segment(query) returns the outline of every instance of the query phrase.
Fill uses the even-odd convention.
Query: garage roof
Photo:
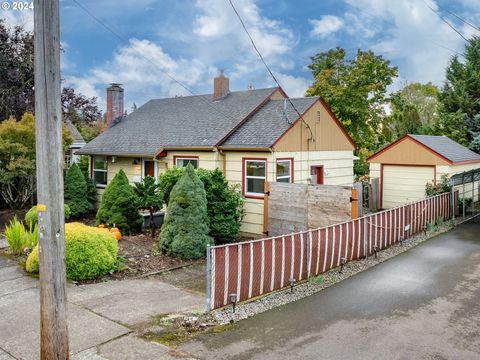
[[[454,163],[459,162],[480,160],[480,155],[474,152],[460,144],[445,136],[416,135],[407,135],[420,142],[424,145],[445,157]]]
[[[480,155],[472,151],[460,144],[445,136],[418,135],[412,134],[408,134],[390,144],[381,150],[369,157],[366,161],[370,161],[381,154],[386,152],[405,140],[409,139],[416,143],[421,145],[432,153],[444,159],[453,165],[456,165],[460,163],[473,162],[480,162]]]

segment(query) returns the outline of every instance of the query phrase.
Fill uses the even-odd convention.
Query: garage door
[[[383,208],[391,208],[410,202],[419,200],[425,198],[425,186],[427,182],[433,182],[434,178],[434,167],[430,166],[402,166],[384,165],[383,170],[383,182],[382,186],[383,194]]]

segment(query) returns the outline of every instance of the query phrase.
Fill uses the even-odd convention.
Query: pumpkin
[[[117,232],[121,232],[120,231],[118,228],[114,227],[109,230],[111,233]]]
[[[100,224],[99,223],[98,228],[105,228],[105,224]]]
[[[118,242],[121,238],[122,237],[120,231],[115,231],[110,233],[115,236],[115,237]]]

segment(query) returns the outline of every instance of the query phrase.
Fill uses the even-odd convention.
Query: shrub
[[[38,207],[34,206],[26,213],[25,218],[25,222],[30,225],[33,224],[37,224],[38,222],[38,213],[37,208]],[[70,217],[70,207],[66,204],[64,204],[64,212],[65,220],[69,219]]]
[[[241,223],[243,216],[243,208],[244,200],[239,191],[234,188],[229,186],[227,181],[220,170],[210,171],[199,169],[198,174],[203,183],[205,188],[207,201],[208,223],[210,230],[210,236],[215,239],[215,244],[219,244],[231,242],[237,237],[240,230]]]
[[[196,172],[203,183],[206,193],[207,203],[208,223],[210,230],[210,236],[214,238],[216,244],[231,242],[238,236],[244,211],[243,210],[244,199],[241,195],[239,190],[234,187],[230,187],[227,182],[221,171],[217,169],[213,171],[198,169]],[[159,177],[159,188],[164,194],[164,199],[167,204],[173,187],[183,174],[185,168],[175,168],[166,172]]]
[[[189,164],[178,182],[172,189],[165,219],[160,236],[159,245],[162,251],[187,259],[199,258],[205,255],[207,245],[212,242],[209,233],[206,196],[204,187],[202,182],[196,174],[191,164]]]
[[[156,225],[154,219],[154,213],[161,209],[163,206],[163,194],[158,190],[158,186],[155,182],[154,178],[150,176],[146,176],[141,183],[135,183],[135,187],[134,189],[137,196],[138,204],[138,208],[148,210],[150,215],[150,220],[151,234],[152,238],[155,238],[155,233]]]
[[[28,234],[22,222],[18,221],[18,220],[15,216],[6,227],[5,230],[5,234],[7,241],[12,253],[17,254],[22,254],[24,248],[29,244]]]
[[[68,223],[65,227],[66,249],[66,271],[68,279],[77,280],[81,280],[92,279],[101,275],[107,274],[115,269],[117,255],[118,253],[118,243],[114,236],[106,229],[101,229],[84,225],[80,223]],[[33,250],[28,257],[26,264],[26,271],[34,273],[38,271],[39,255],[37,246]]]
[[[69,206],[72,217],[76,218],[84,215],[90,212],[93,208],[92,204],[88,201],[87,194],[87,184],[83,175],[77,164],[73,163],[68,170],[65,177],[65,188],[64,193],[65,203]]]
[[[441,180],[439,183],[435,184],[428,182],[425,187],[425,192],[426,196],[432,196],[440,194],[447,192],[450,192],[452,187],[451,186],[449,182],[449,179],[447,175],[442,175]]]
[[[173,188],[178,181],[184,173],[184,168],[179,168],[175,167],[174,169],[168,170],[159,177],[158,182],[158,187],[159,191],[163,194],[163,200],[165,204],[168,204],[170,199],[170,194]]]
[[[114,225],[120,229],[123,234],[131,234],[139,231],[143,222],[143,217],[139,214],[137,206],[137,199],[132,186],[128,184],[128,179],[123,170],[120,170],[106,188],[103,194],[101,203],[96,216],[97,225],[102,224]]]
[[[91,205],[93,210],[95,206],[97,199],[97,191],[94,180],[90,178],[89,173],[90,163],[89,156],[81,156],[78,162],[78,166],[80,169],[85,179],[87,187],[87,194],[86,196],[88,201]]]

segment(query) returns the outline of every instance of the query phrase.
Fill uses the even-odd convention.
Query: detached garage
[[[370,165],[370,178],[380,178],[380,206],[385,209],[395,207],[405,203],[419,200],[425,198],[425,186],[427,182],[434,183],[440,180],[443,175],[449,176],[480,167],[480,155],[474,152],[445,136],[406,135],[384,148],[367,159]],[[465,197],[470,197],[466,192]]]

